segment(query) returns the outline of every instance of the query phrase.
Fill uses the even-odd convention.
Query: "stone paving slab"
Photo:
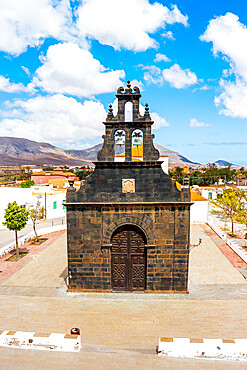
[[[205,225],[192,225],[191,230],[191,234],[192,244],[196,243],[200,237],[202,239],[202,243],[190,252],[189,272],[190,282],[191,282],[190,286],[194,284],[204,284],[223,285],[227,284],[231,285],[238,284],[246,284],[246,280],[244,278],[217,246],[216,241],[219,238],[213,239],[216,234],[209,227],[205,227]]]
[[[80,368],[114,368],[118,369],[118,361],[121,368],[153,368],[177,368],[203,368],[202,364],[194,361],[190,362],[179,360],[174,362],[163,359],[160,363],[155,352],[159,337],[167,337],[216,338],[245,338],[247,334],[247,328],[245,324],[247,316],[246,309],[246,300],[238,301],[231,300],[220,301],[216,300],[212,301],[189,301],[179,300],[169,301],[153,300],[150,295],[148,300],[140,300],[134,296],[132,300],[128,297],[123,300],[95,297],[46,298],[40,297],[16,297],[2,296],[0,303],[0,320],[5,323],[5,327],[14,330],[44,332],[50,331],[67,332],[74,326],[81,328],[82,347],[81,351],[73,357],[66,357],[55,354],[51,357],[47,357],[38,352],[33,357],[30,351],[16,352],[11,352],[11,349],[0,349],[0,359],[7,358],[7,354],[11,357],[11,362],[18,365],[17,359],[23,363],[27,363],[26,359],[32,360],[33,368],[70,368],[71,364]],[[204,364],[209,370],[211,365]],[[221,363],[218,368],[223,368]]]
[[[199,225],[193,225],[192,230],[193,242],[197,242],[199,236],[204,240],[199,247],[192,250],[190,267],[191,281],[189,295],[169,294],[164,295],[121,293],[102,294],[98,293],[85,294],[66,293],[66,288],[58,277],[65,274],[66,262],[59,262],[59,268],[54,262],[54,251],[58,259],[66,253],[66,239],[64,234],[43,252],[39,254],[40,258],[36,268],[34,282],[30,284],[33,279],[28,278],[34,269],[33,263],[29,262],[21,269],[22,277],[17,272],[11,276],[12,285],[0,285],[0,321],[3,329],[17,331],[50,332],[69,332],[72,327],[81,328],[82,346],[81,352],[75,354],[53,353],[39,351],[4,348],[0,348],[0,360],[10,369],[34,368],[39,369],[68,369],[77,367],[84,369],[133,369],[229,369],[229,363],[213,361],[209,362],[195,360],[158,358],[156,351],[159,337],[224,338],[247,338],[247,313],[246,306],[247,300],[246,281]],[[230,362],[230,368],[245,369],[247,364]],[[44,268],[50,271],[49,279],[45,278]],[[43,285],[37,283],[40,274]]]

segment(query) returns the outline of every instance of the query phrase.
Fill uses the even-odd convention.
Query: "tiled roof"
[[[192,190],[190,191],[191,195],[191,201],[208,201],[207,199],[197,193]],[[178,190],[181,190],[182,186],[181,184],[176,181],[176,185]]]
[[[195,192],[191,190],[191,201],[208,201],[207,199]]]
[[[74,173],[70,172],[62,172],[64,173],[53,171],[42,171],[35,173],[30,176],[61,176],[66,177],[70,176],[72,177],[76,177],[76,175]]]

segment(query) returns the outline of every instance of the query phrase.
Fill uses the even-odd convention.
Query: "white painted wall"
[[[190,211],[190,223],[206,223],[208,219],[209,207],[209,201],[194,201],[194,204],[191,206]]]
[[[63,206],[63,201],[66,200],[66,193],[56,193],[58,194],[46,195],[46,215],[47,219],[56,218],[58,217],[65,216],[66,212],[66,207]],[[45,207],[45,195],[44,195],[40,198],[40,202],[43,207]]]
[[[213,199],[211,200],[217,199],[217,194],[221,194],[223,193],[222,189],[203,189],[201,190],[201,194],[204,198],[209,199]],[[210,193],[213,196],[211,197],[210,198]]]
[[[18,188],[4,187],[0,187],[0,229],[6,228],[1,224],[4,220],[4,213],[9,203],[16,201],[19,206],[24,205],[30,202],[32,202],[32,192],[30,188]]]
[[[161,157],[157,160],[160,161],[162,161],[163,162],[161,166],[163,171],[167,174],[168,174],[168,167],[169,157]]]
[[[20,188],[0,187],[0,229],[4,229],[6,227],[1,224],[4,220],[4,213],[9,203],[16,201],[18,205],[27,205],[36,204],[39,199],[42,206],[45,207],[45,199],[46,197],[46,213],[47,219],[55,218],[65,216],[66,212],[63,202],[66,198],[66,193],[58,191],[59,192],[53,191],[48,187],[43,187],[44,190],[42,195],[42,187],[35,186],[30,188]],[[45,196],[45,191],[53,193]],[[39,188],[39,192],[36,190],[33,190]]]

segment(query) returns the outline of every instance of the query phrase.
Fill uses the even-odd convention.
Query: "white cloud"
[[[197,83],[198,81],[196,74],[188,69],[181,69],[181,67],[177,64],[172,65],[169,69],[163,69],[162,73],[164,80],[168,82],[171,86],[176,88],[179,89],[184,88]]]
[[[206,127],[213,126],[213,124],[203,123],[205,122],[199,122],[197,119],[193,118],[190,121],[190,122],[189,126],[193,128],[197,128]]]
[[[77,26],[82,35],[93,39],[97,39],[102,45],[109,45],[113,47],[117,50],[124,48],[136,51],[144,51],[149,48],[157,48],[157,42],[148,35],[153,34],[160,29],[165,28],[166,24],[182,23],[187,26],[187,17],[180,12],[176,6],[173,6],[171,10],[159,3],[150,4],[148,0],[93,0],[84,0],[78,10],[78,15]]]
[[[103,106],[100,102],[92,101],[86,101],[82,104],[73,98],[58,94],[51,96],[40,96],[27,100],[19,100],[8,104],[9,114],[7,109],[4,113],[5,118],[0,122],[0,136],[27,137],[33,140],[49,142],[55,144],[70,142],[76,139],[92,139],[99,138],[102,134],[104,130],[104,126],[101,122],[105,120],[107,114]]]
[[[220,86],[223,91],[218,97],[215,97],[215,105],[220,108],[220,114],[224,114],[226,116],[234,117],[238,117],[243,119],[247,119],[247,83],[242,79],[237,78],[235,82],[227,81],[223,79],[220,80]]]
[[[3,76],[0,75],[0,91],[2,91],[10,93],[14,93],[22,91],[25,91],[26,89],[23,84],[19,83],[20,84],[11,83],[8,79]]]
[[[28,76],[30,76],[30,72],[28,68],[24,66],[21,66],[21,67],[23,70],[27,75]]]
[[[50,93],[60,93],[74,95],[80,97],[89,97],[98,94],[111,92],[116,90],[122,83],[121,79],[125,77],[125,72],[122,70],[117,70],[115,71],[106,69],[98,60],[94,59],[93,55],[88,50],[82,49],[77,45],[70,43],[63,43],[50,46],[45,57],[42,58],[43,65],[37,69],[33,82],[34,86],[40,87]]]
[[[161,73],[161,69],[153,65],[149,66],[146,66],[141,68],[148,71],[146,72],[144,72],[144,80],[149,84],[156,84],[161,86],[163,83],[163,78]]]
[[[150,112],[151,118],[154,122],[153,127],[152,125],[152,129],[156,130],[160,128],[161,127],[169,127],[170,125],[171,124],[167,122],[165,118],[161,117],[158,113],[154,112]]]
[[[245,25],[239,22],[239,17],[231,13],[228,13],[224,16],[217,17],[210,21],[208,26],[204,34],[200,37],[202,41],[213,42],[213,50],[214,56],[221,52],[223,55],[227,56],[230,60],[231,66],[236,73],[242,75],[247,81],[247,51],[246,47],[247,41],[247,29]]]
[[[131,80],[130,83],[133,90],[133,87],[137,86],[140,90],[142,92],[144,90],[144,86],[142,82],[135,79]]]
[[[163,36],[165,38],[172,39],[170,40],[175,40],[171,31],[166,31],[168,32],[164,32],[161,36]]]
[[[171,61],[166,55],[159,53],[157,54],[156,55],[154,61],[155,62],[159,62],[163,61],[165,62],[169,62]]]
[[[221,108],[220,113],[233,117],[247,118],[247,110],[246,106],[247,102],[247,33],[247,29],[245,25],[240,22],[238,16],[229,12],[226,15],[217,17],[211,20],[204,34],[200,37],[202,41],[213,42],[213,48],[212,48],[214,55],[222,54],[224,59],[229,62],[229,70],[222,71],[223,78],[220,81],[220,87],[222,92],[219,96],[215,98],[215,105]],[[229,81],[226,78],[235,73],[235,81],[232,81],[232,75]]]
[[[1,10],[0,15],[0,50],[14,55],[18,55],[26,50],[28,46],[37,46],[43,43],[44,39],[48,37],[53,37],[59,40],[67,40],[72,38],[71,32],[73,32],[71,12],[70,4],[69,0],[62,0],[58,1],[48,0],[23,0],[19,1],[13,0],[0,0],[0,6]]]

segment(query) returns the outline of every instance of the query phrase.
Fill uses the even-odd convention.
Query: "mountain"
[[[225,167],[229,165],[234,166],[238,166],[234,164],[226,161],[224,160],[218,160],[214,163],[218,166],[221,167]]]
[[[45,164],[64,165],[90,165],[91,161],[75,158],[67,153],[62,149],[56,147],[50,144],[42,142],[37,142],[30,140],[21,138],[7,137],[0,137],[0,165],[20,165],[24,164],[31,165],[41,165]]]
[[[224,160],[216,160],[218,161],[208,163],[204,163],[199,166],[202,167],[206,167],[212,164],[213,163],[218,167],[226,167],[230,165],[232,169],[236,169],[242,167],[240,166]]]
[[[181,166],[196,167],[200,164],[199,163],[195,163],[178,153],[170,150],[158,144],[154,143],[154,146],[159,150],[160,154],[165,155],[169,155],[169,165],[170,167],[177,166]],[[102,144],[98,144],[88,149],[78,150],[65,150],[66,153],[72,156],[89,160],[94,161],[98,160],[97,159],[97,152],[102,148]]]
[[[87,149],[79,150],[68,150],[59,148],[47,143],[34,141],[26,139],[9,137],[0,137],[0,165],[20,165],[24,164],[31,165],[72,165],[92,165],[92,162],[97,160],[97,151],[102,148],[102,144],[99,144]],[[170,150],[158,144],[154,144],[157,149],[159,150],[160,154],[169,155],[169,167],[178,166],[198,167],[198,164],[193,162],[176,152]]]

